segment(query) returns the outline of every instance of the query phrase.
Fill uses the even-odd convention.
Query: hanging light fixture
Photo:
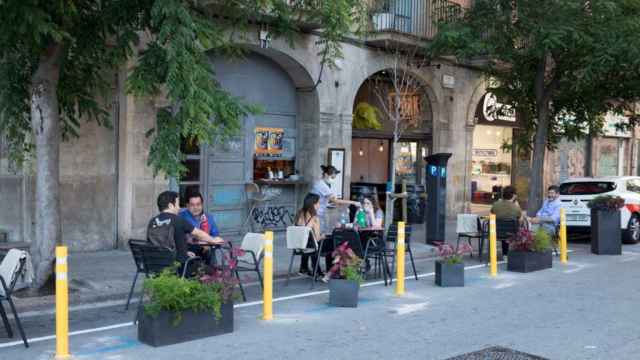
[[[379,148],[379,152],[384,152],[384,144],[381,140]]]
[[[364,152],[362,148],[360,148],[358,153],[360,157],[364,156]]]

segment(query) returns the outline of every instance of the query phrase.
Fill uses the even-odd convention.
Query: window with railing
[[[445,0],[383,0],[375,4],[372,8],[372,27],[374,32],[382,32],[389,31],[407,34],[422,38],[432,38],[437,32],[437,23],[444,21],[451,21],[462,16],[465,7],[459,1]]]

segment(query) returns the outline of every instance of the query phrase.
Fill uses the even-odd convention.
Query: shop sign
[[[276,128],[256,127],[255,132],[255,153],[257,156],[274,157],[281,157],[283,152],[284,144],[284,129],[280,128]]]
[[[515,108],[513,106],[499,102],[496,96],[492,93],[486,93],[481,99],[481,100],[477,107],[476,114],[476,119],[478,124],[505,126],[513,127],[517,126],[517,120]]]
[[[497,157],[498,153],[499,152],[495,149],[473,149],[473,156],[480,157]]]
[[[605,122],[603,130],[605,136],[614,137],[621,137],[628,138],[632,137],[631,131],[627,129],[622,129],[620,126],[624,124],[628,124],[629,120],[626,116],[621,115],[612,113],[607,113],[605,116]]]

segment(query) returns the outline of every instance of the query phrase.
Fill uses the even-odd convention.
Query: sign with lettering
[[[256,127],[255,132],[255,154],[258,156],[265,156],[278,157],[282,156],[284,145],[284,129],[280,128],[276,128]]]
[[[481,99],[476,110],[476,120],[478,124],[515,127],[518,126],[515,108],[513,106],[499,102],[496,96],[491,93],[486,93]]]

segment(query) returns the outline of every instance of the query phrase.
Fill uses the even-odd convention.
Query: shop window
[[[181,150],[186,157],[186,159],[181,163],[186,167],[187,171],[182,175],[178,184],[179,185],[180,207],[186,207],[187,200],[186,195],[192,192],[201,191],[201,153],[199,144],[193,140],[187,139],[183,139],[181,143]]]
[[[410,184],[416,184],[417,180],[418,162],[418,144],[415,142],[399,142],[397,149],[399,152],[395,166],[396,179],[397,183],[401,183],[403,180]]]

